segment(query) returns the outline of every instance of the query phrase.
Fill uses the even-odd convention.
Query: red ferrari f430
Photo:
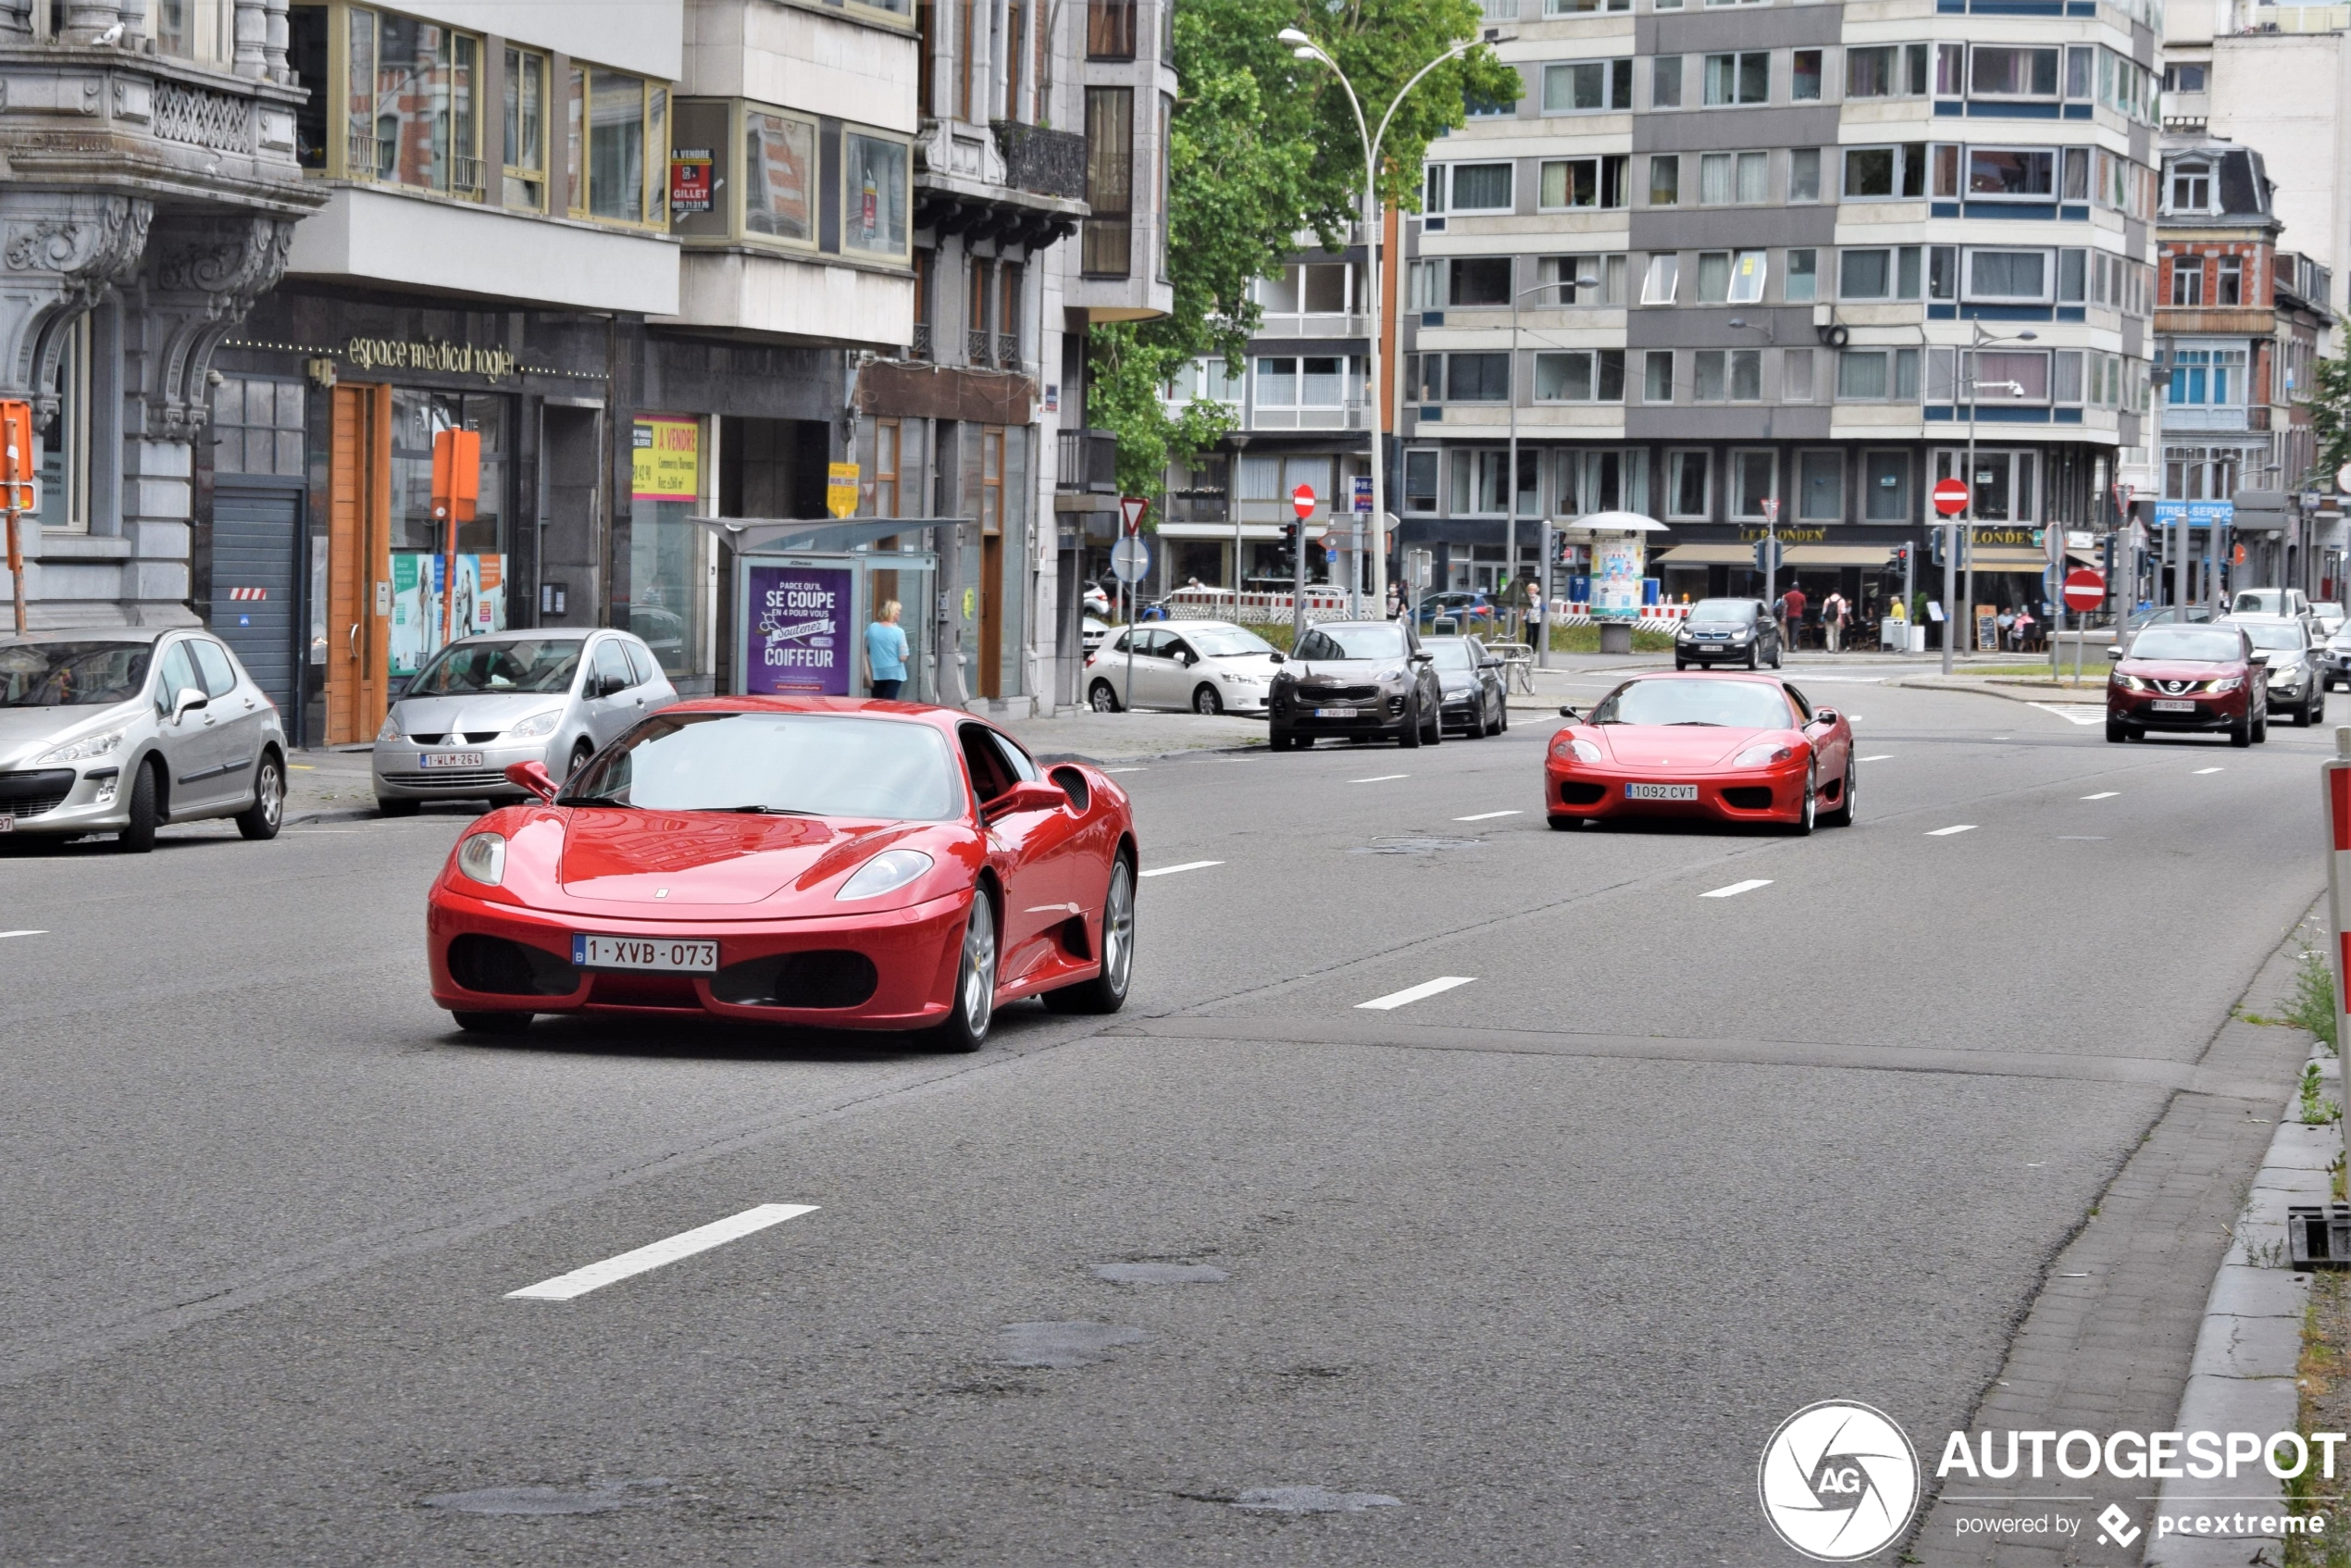
[[[637,724],[557,790],[538,764],[517,764],[510,775],[540,798],[483,815],[457,841],[429,898],[431,994],[468,1031],[515,1032],[541,1013],[694,1014],[796,1025],[923,1033],[942,1049],[976,1050],[999,1004],[1035,995],[1058,1011],[1108,1013],[1123,1005],[1132,973],[1137,847],[1127,796],[1096,768],[1069,763],[1043,769],[1006,733],[961,711],[888,702],[753,697],[688,701]]]

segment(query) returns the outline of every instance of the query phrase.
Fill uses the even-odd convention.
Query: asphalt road
[[[0,857],[0,1564],[1773,1564],[1797,1561],[1769,1536],[1753,1500],[1756,1455],[1783,1417],[1818,1398],[1865,1399],[1919,1432],[1963,1425],[2058,1249],[2320,887],[2315,769],[2327,732],[2273,728],[2269,745],[2105,744],[2096,727],[2020,703],[1873,685],[1859,662],[1798,682],[1854,716],[1862,763],[1860,824],[1803,839],[1701,831],[1549,832],[1540,815],[1541,725],[1436,749],[1190,755],[1130,770],[1147,870],[1214,861],[1143,882],[1137,993],[1108,1021],[1009,1008],[978,1057],[926,1057],[883,1039],[781,1037],[736,1027],[544,1022],[521,1044],[459,1038],[423,989],[421,895],[462,818],[330,823],[255,846],[212,827],[170,830],[143,860],[75,847]],[[814,1211],[571,1300],[509,1300],[521,1288],[768,1202]],[[1386,1010],[1360,1004],[1447,977],[1467,982]]]

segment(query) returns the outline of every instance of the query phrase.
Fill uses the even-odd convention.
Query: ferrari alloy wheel
[[[493,1035],[512,1035],[523,1033],[531,1024],[534,1014],[526,1012],[485,1011],[457,1011],[451,1014],[458,1028],[468,1033]]]
[[[1123,856],[1113,862],[1103,906],[1100,948],[1101,966],[1098,976],[1078,984],[1045,993],[1042,1000],[1050,1010],[1057,1013],[1106,1014],[1117,1012],[1126,1001],[1131,975],[1134,936],[1134,885],[1132,866]]]
[[[951,1015],[928,1033],[931,1041],[939,1050],[967,1052],[977,1051],[984,1042],[992,1020],[997,967],[997,944],[992,905],[985,889],[976,889],[964,940]]]
[[[1813,831],[1817,818],[1817,803],[1818,784],[1816,765],[1809,769],[1804,782],[1798,818],[1789,828],[1796,837],[1809,835]]]
[[[1223,704],[1216,688],[1212,684],[1204,682],[1194,691],[1192,704],[1194,712],[1203,716],[1214,716],[1223,713]]]
[[[1108,680],[1096,680],[1088,690],[1088,705],[1094,711],[1103,713],[1114,713],[1120,710],[1115,690]]]
[[[255,798],[252,803],[234,819],[242,836],[248,840],[265,840],[275,838],[280,826],[286,791],[284,765],[274,753],[265,752],[257,766],[255,778]]]

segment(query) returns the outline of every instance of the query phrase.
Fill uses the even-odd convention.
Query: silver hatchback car
[[[286,784],[286,740],[280,714],[225,644],[198,628],[105,628],[0,636],[0,833],[72,836],[112,831],[129,852],[150,851],[159,824],[232,815],[246,839],[273,839],[281,823]]]
[[[523,761],[540,761],[559,782],[637,720],[678,700],[646,643],[629,633],[606,630],[539,629],[469,636],[442,649],[418,671],[390,712],[374,745],[371,772],[376,803],[386,815],[411,815],[427,801],[518,800],[527,795],[505,778],[506,767]]]

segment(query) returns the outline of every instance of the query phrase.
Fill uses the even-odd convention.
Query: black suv
[[[1407,748],[1440,742],[1441,688],[1429,653],[1422,649],[1416,630],[1405,620],[1328,622],[1309,628],[1274,678],[1269,702],[1271,742],[1276,752],[1310,745],[1320,735],[1343,736],[1355,741],[1392,738]]]
[[[1675,668],[1686,669],[1695,663],[1704,668],[1717,663],[1737,663],[1751,670],[1764,665],[1776,669],[1782,664],[1778,628],[1767,605],[1755,599],[1709,598],[1693,605],[1675,636]]]

